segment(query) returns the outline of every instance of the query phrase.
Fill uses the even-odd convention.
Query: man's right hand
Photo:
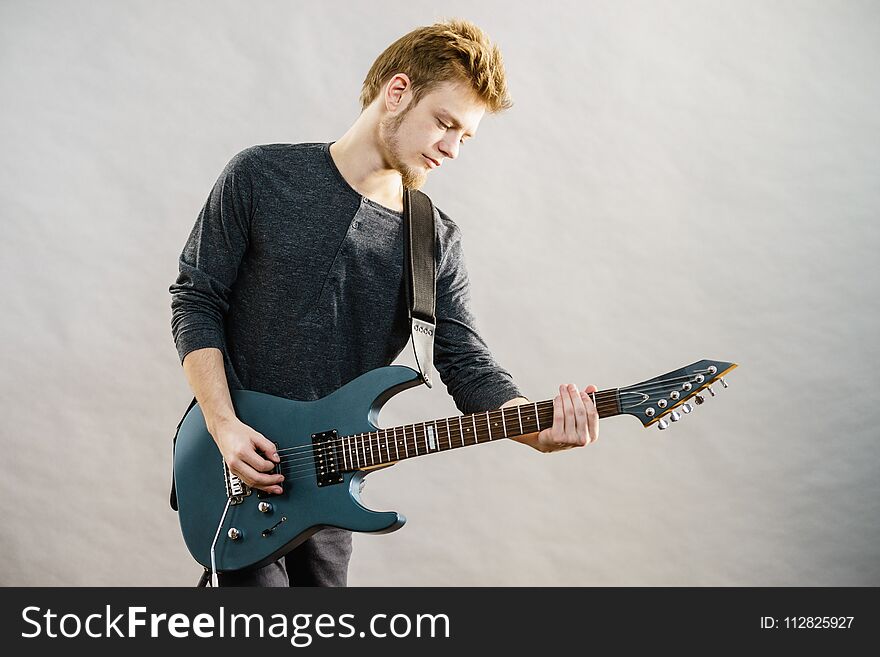
[[[247,485],[273,494],[280,494],[284,491],[280,485],[284,478],[281,474],[270,474],[280,460],[275,444],[250,426],[235,418],[223,421],[214,427],[211,433],[231,471],[235,474]]]

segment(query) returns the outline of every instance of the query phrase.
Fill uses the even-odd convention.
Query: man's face
[[[420,189],[426,180],[427,172],[439,165],[445,160],[457,157],[461,143],[474,136],[486,107],[469,88],[461,83],[445,82],[423,97],[415,107],[411,106],[411,94],[409,104],[397,113],[384,117],[379,124],[379,137],[384,148],[387,164],[401,174],[403,185],[413,189]],[[437,164],[430,162],[428,158],[434,160]]]

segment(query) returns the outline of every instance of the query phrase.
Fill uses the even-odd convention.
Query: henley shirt
[[[369,370],[391,364],[409,342],[410,330],[404,272],[403,215],[361,195],[346,182],[330,156],[330,143],[260,144],[240,151],[227,163],[209,194],[179,258],[179,276],[171,286],[172,332],[181,363],[190,351],[211,346],[222,350],[229,389],[248,389],[296,400],[318,400]],[[459,226],[435,206],[437,275],[434,365],[458,409],[465,414],[495,409],[512,398],[523,396],[509,373],[497,363],[478,331],[470,303],[470,291]]]

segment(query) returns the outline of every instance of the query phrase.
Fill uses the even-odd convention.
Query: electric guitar
[[[216,573],[266,565],[281,557],[323,527],[333,526],[361,532],[386,533],[399,529],[406,521],[398,512],[369,510],[360,503],[360,491],[365,474],[406,459],[500,440],[548,429],[553,421],[553,399],[494,410],[382,429],[375,426],[381,408],[393,395],[421,384],[420,374],[407,366],[393,365],[371,370],[317,401],[296,401],[253,391],[231,390],[236,417],[275,443],[280,459],[275,471],[284,475],[283,493],[275,495],[248,487],[228,468],[208,430],[198,403],[189,410],[180,426],[174,452],[174,476],[181,529],[186,545],[196,561]],[[593,393],[600,419],[623,414],[633,415],[646,427],[656,425],[662,430],[705,401],[701,393],[716,394],[709,386],[716,382],[727,388],[723,376],[738,365],[733,363],[704,360],[635,385]]]

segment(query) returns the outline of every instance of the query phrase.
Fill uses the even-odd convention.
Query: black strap
[[[404,215],[405,271],[412,341],[416,359],[423,381],[428,387],[432,387],[431,370],[433,363],[433,342],[436,323],[436,236],[433,205],[428,196],[417,190],[405,188],[403,197]]]

